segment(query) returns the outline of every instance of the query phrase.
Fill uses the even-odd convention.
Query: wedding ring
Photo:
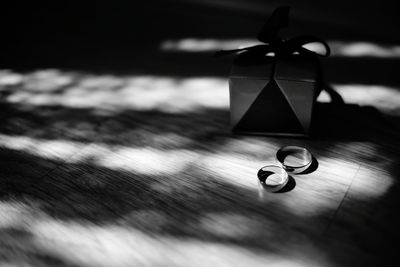
[[[282,189],[287,183],[289,178],[288,174],[282,167],[273,165],[269,165],[261,168],[258,172],[258,176],[260,183],[261,186],[266,190],[270,192],[276,192]]]
[[[310,152],[305,148],[297,146],[286,146],[279,149],[276,154],[276,157],[278,161],[287,172],[291,173],[296,174],[300,173],[304,171],[311,165],[312,161],[312,156]]]

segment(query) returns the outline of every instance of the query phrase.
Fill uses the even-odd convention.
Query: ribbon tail
[[[227,55],[233,54],[238,52],[246,50],[248,48],[242,48],[240,49],[226,50],[222,50],[215,52],[214,57],[217,57]]]
[[[246,51],[258,54],[264,53],[264,54],[268,52],[270,50],[270,46],[265,44],[261,44],[263,45],[258,45],[242,48],[230,50],[222,50],[215,52],[214,57],[216,57],[233,54],[239,52],[243,51],[247,50]]]
[[[285,42],[285,46],[286,45],[288,50],[293,52],[296,51],[300,53],[313,53],[323,57],[327,57],[330,55],[331,51],[329,45],[323,40],[319,38],[313,36],[309,36],[303,35],[305,36],[301,36],[295,37]],[[315,51],[313,51],[303,47],[303,45],[309,44],[312,43],[319,43],[323,45],[325,49],[325,53],[319,53]]]

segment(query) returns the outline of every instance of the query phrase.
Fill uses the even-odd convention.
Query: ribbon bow
[[[216,52],[215,56],[219,56],[231,54],[238,52],[245,51],[252,55],[258,56],[259,55],[265,55],[270,52],[273,52],[277,55],[290,55],[296,52],[302,54],[311,54],[326,57],[330,55],[330,49],[328,45],[324,40],[311,36],[298,36],[284,41],[278,34],[281,28],[284,28],[288,26],[288,19],[290,7],[280,7],[276,9],[258,34],[258,40],[266,44],[262,44],[238,49],[230,50],[222,50]],[[325,49],[325,53],[321,54],[310,50],[302,46],[310,43],[321,43]]]

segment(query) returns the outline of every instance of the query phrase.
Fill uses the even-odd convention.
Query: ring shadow
[[[288,181],[286,185],[280,190],[274,193],[286,193],[292,191],[296,186],[296,182],[294,178],[290,175],[288,177]]]
[[[319,165],[318,160],[313,156],[312,155],[312,159],[311,163],[307,169],[302,172],[301,172],[296,175],[300,175],[309,174],[317,170]]]
[[[294,178],[290,175],[288,175],[288,180],[284,187],[277,191],[271,191],[265,188],[263,187],[265,186],[261,186],[260,187],[260,190],[270,193],[285,193],[293,190],[296,186],[296,182]],[[261,176],[267,172],[265,171],[264,171],[261,169],[260,169],[257,174],[258,179],[260,184],[261,185],[262,181],[261,180]],[[271,173],[272,175],[272,172]]]
[[[288,181],[286,185],[281,189],[279,191],[273,192],[271,193],[286,193],[292,191],[296,186],[296,180],[290,175],[288,175]],[[310,174],[311,173],[317,170],[319,165],[318,161],[313,155],[312,157],[312,161],[310,165],[307,169],[302,172],[297,174],[298,175]],[[257,175],[259,177],[262,171],[260,169]]]

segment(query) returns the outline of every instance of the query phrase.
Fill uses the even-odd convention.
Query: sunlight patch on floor
[[[264,161],[251,160],[251,161],[240,156],[232,153],[219,153],[206,156],[201,159],[201,164],[204,169],[205,173],[215,174],[214,179],[220,179],[225,182],[238,186],[244,187],[250,189],[257,190],[257,171],[264,165]]]
[[[166,40],[160,44],[160,50],[175,52],[173,51],[194,52],[214,52],[220,50],[228,50],[242,48],[260,44],[262,43],[255,39],[203,39],[187,38],[189,39],[171,40]],[[353,57],[368,57],[391,58],[396,58],[400,57],[400,46],[383,45],[370,42],[346,42],[331,40],[327,42],[330,46],[332,56]],[[316,43],[311,43],[304,46],[312,51],[323,52],[324,48],[320,45]]]
[[[354,175],[354,180],[349,191],[349,196],[357,199],[368,200],[377,199],[386,195],[392,186],[394,186],[397,177],[391,174],[391,167],[397,165],[396,156],[390,157],[381,153],[381,148],[372,142],[352,142],[347,142],[342,144],[337,144],[331,149],[338,151],[349,151],[352,153],[339,153],[347,158],[351,158],[356,164],[358,158],[362,158],[364,164],[360,165],[357,171]],[[365,164],[365,162],[369,163],[371,164]]]
[[[228,77],[222,78],[199,77],[195,78],[175,78],[159,76],[127,76],[97,75],[73,72],[65,72],[53,69],[48,70],[39,70],[31,73],[23,74],[5,70],[0,71],[0,92],[6,93],[2,100],[11,104],[20,104],[38,106],[60,106],[72,108],[91,108],[98,112],[102,110],[110,112],[118,112],[124,110],[140,110],[144,111],[155,110],[170,113],[182,113],[203,108],[212,108],[229,109],[229,96]],[[396,88],[378,85],[346,84],[334,84],[333,88],[342,96],[346,103],[373,106],[389,114],[398,115],[400,111],[399,107],[400,99],[400,91]],[[323,91],[317,99],[321,102],[329,102],[329,95]]]
[[[208,39],[204,39],[186,38],[188,39],[174,40],[167,40],[161,43],[160,48],[165,51],[174,51],[197,52],[205,52],[219,50],[228,50],[242,48],[259,44],[262,42],[252,39],[236,39],[226,40]]]
[[[24,152],[45,158],[57,160],[68,163],[81,163],[88,161],[95,163],[100,166],[106,167],[111,169],[131,171],[140,174],[156,175],[159,174],[174,174],[178,173],[191,162],[195,162],[200,155],[193,151],[189,150],[163,150],[147,148],[131,148],[123,146],[108,146],[104,144],[89,145],[86,143],[63,140],[54,140],[50,141],[21,136],[14,136],[0,135],[0,147]]]
[[[20,73],[15,72],[10,70],[5,69],[1,69],[3,70],[0,70],[0,88],[2,88],[2,89],[6,86],[18,85],[22,83],[24,78],[24,75]]]
[[[271,266],[323,266],[329,266],[318,250],[310,244],[303,244],[302,251],[310,254],[302,255],[288,247],[279,249],[287,251],[283,254],[266,251],[256,251],[241,246],[189,238],[178,238],[158,236],[148,236],[135,229],[117,226],[100,226],[75,223],[70,223],[51,220],[47,221],[37,221],[33,226],[34,242],[38,249],[46,253],[63,259],[68,262],[85,266],[193,266]]]
[[[177,174],[192,162],[195,162],[199,154],[194,151],[183,149],[162,150],[158,149],[146,148],[111,147],[104,146],[100,146],[96,144],[85,149],[74,158],[75,162],[83,161],[89,158],[94,159],[95,163],[101,166],[116,170],[124,170],[136,173],[148,175],[171,174],[169,175]]]
[[[368,42],[345,42],[335,41],[333,42],[329,42],[332,50],[332,55],[336,56],[357,57],[368,57],[389,58],[396,58],[400,57],[400,46],[381,45],[376,43]]]
[[[23,226],[28,223],[28,222],[31,218],[30,214],[29,207],[24,204],[20,202],[9,201],[1,200],[0,203],[0,230],[3,229],[11,227],[16,227]]]
[[[363,106],[372,106],[387,114],[396,116],[400,115],[400,91],[398,88],[394,88],[386,86],[374,85],[350,84],[342,85],[344,84],[336,84],[332,86],[343,98],[346,103],[353,104],[357,104]],[[330,102],[330,98],[328,94],[323,90],[317,100],[320,102]]]
[[[200,77],[194,78],[175,78],[160,76],[127,76],[97,75],[74,72],[66,72],[54,69],[46,69],[24,74],[5,70],[0,71],[0,91],[7,93],[3,101],[15,104],[27,104],[36,106],[47,105],[56,105],[74,108],[84,108],[105,109],[118,111],[127,109],[138,110],[158,110],[166,112],[184,112],[199,108],[228,108],[229,103],[227,79],[221,78]]]
[[[25,136],[11,136],[0,134],[0,146],[5,148],[14,150],[27,152],[27,153],[45,158],[59,160],[67,160],[74,154],[82,150],[83,147],[87,146],[87,144],[83,143],[65,140],[45,140],[37,139]]]
[[[365,199],[367,200],[378,199],[388,193],[389,189],[396,183],[389,171],[384,170],[380,170],[376,168],[372,168],[369,166],[362,166],[359,171],[351,187],[351,191],[349,197],[356,199]]]
[[[221,151],[212,153],[200,150],[178,149],[163,150],[149,147],[137,148],[97,143],[88,145],[84,143],[58,140],[50,141],[25,137],[0,135],[0,147],[25,152],[29,154],[49,159],[72,164],[81,164],[86,162],[111,169],[125,171],[140,175],[173,175],[171,179],[185,171],[196,171],[196,175],[202,178],[196,181],[201,184],[210,181],[218,181],[249,190],[255,196],[260,193],[257,171],[265,165],[277,164],[274,153],[258,152],[246,150],[246,140],[232,140],[220,148]],[[295,189],[289,193],[291,197],[285,197],[279,194],[264,194],[260,201],[277,201],[296,214],[303,216],[312,216],[325,209],[335,208],[337,203],[330,198],[341,199],[341,196],[335,195],[345,192],[358,167],[357,163],[347,163],[339,158],[329,158],[319,157],[320,164],[317,171],[306,176],[294,175],[297,185]],[[393,179],[388,174],[384,184],[375,179],[371,168],[371,175],[367,175],[368,179],[358,182],[356,189],[360,198],[366,199],[384,195],[393,183]],[[280,147],[271,143],[266,151],[275,151]],[[346,151],[344,143],[337,151]],[[179,188],[179,180],[174,180]],[[310,190],[312,188],[318,188],[318,191]],[[334,174],[330,171],[335,168]],[[293,197],[299,200],[294,202]],[[344,154],[343,157],[351,157]],[[368,189],[372,187],[373,191]],[[251,140],[249,144],[251,148]]]
[[[278,226],[271,221],[267,221],[260,216],[259,218],[255,217],[251,217],[244,215],[232,213],[224,212],[217,212],[213,213],[203,214],[199,221],[198,227],[200,231],[203,231],[219,237],[230,238],[234,240],[242,240],[246,238],[256,238],[260,236],[260,232],[262,232],[264,238],[269,236],[271,238],[274,234],[274,228]]]

